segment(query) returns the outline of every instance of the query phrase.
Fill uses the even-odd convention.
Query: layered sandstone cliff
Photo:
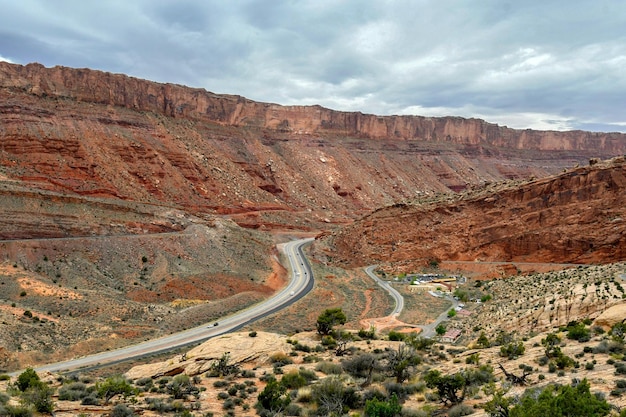
[[[311,230],[327,229],[328,223],[346,223],[381,206],[440,192],[459,191],[474,185],[514,178],[545,177],[597,156],[608,157],[626,153],[626,135],[582,132],[546,132],[512,130],[473,119],[403,116],[379,116],[334,111],[316,106],[284,106],[254,102],[238,96],[219,95],[178,85],[162,84],[88,69],[48,68],[35,64],[23,66],[0,62],[0,180],[8,187],[16,185],[30,189],[95,198],[128,200],[204,213],[229,215],[243,226]],[[65,235],[66,226],[54,231],[54,220],[46,235]],[[24,236],[32,237],[40,223],[34,221],[30,230]]]
[[[608,263],[626,260],[626,158],[620,157],[607,162],[572,170],[554,177],[534,181],[452,200],[411,205],[397,205],[379,210],[327,237],[332,261],[346,265],[363,265],[381,262],[403,263],[408,266],[424,265],[431,260],[455,260],[484,262],[501,261],[555,263]]]
[[[282,106],[274,104],[255,102],[240,96],[214,94],[205,90],[178,85],[157,83],[125,76],[86,69],[76,69],[64,67],[46,68],[39,64],[31,64],[23,66],[0,62],[0,87],[16,87],[36,95],[68,98],[85,102],[119,106],[162,114],[171,117],[182,117],[220,123],[235,126],[259,127],[294,133],[329,133],[341,135],[353,135],[371,138],[394,138],[408,140],[414,139],[470,145],[488,145],[507,148],[541,150],[583,150],[594,149],[601,154],[626,154],[626,135],[618,133],[595,133],[579,131],[563,132],[548,131],[518,130],[492,124],[479,119],[467,119],[456,117],[380,116],[355,112],[340,112],[317,106]]]

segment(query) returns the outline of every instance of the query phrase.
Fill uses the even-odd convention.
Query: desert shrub
[[[398,415],[401,411],[402,407],[399,403],[398,398],[394,395],[388,400],[381,400],[374,398],[366,401],[364,411],[366,417],[394,417]]]
[[[333,349],[337,346],[337,342],[333,336],[331,335],[326,335],[322,337],[321,342],[322,346],[323,346],[327,349]]]
[[[111,417],[130,417],[135,415],[135,414],[132,409],[131,409],[127,406],[123,404],[118,404],[113,407],[113,408],[111,412]]]
[[[282,352],[278,352],[273,354],[270,356],[270,361],[273,365],[274,367],[278,367],[293,363],[293,361],[289,356]]]
[[[145,378],[141,378],[135,381],[135,385],[140,386],[150,386],[154,383],[153,382],[152,378],[148,377],[143,377]]]
[[[308,382],[306,383],[311,382],[318,379],[318,378],[315,372],[311,370],[304,368],[299,368],[299,374]]]
[[[283,386],[288,389],[296,389],[301,388],[307,385],[307,380],[297,371],[292,371],[285,374],[280,381]]]
[[[348,390],[337,376],[332,376],[322,380],[321,382],[312,386],[312,399],[317,405],[317,415],[326,416],[335,414],[342,415],[352,408],[356,407],[361,399],[354,389]]]
[[[224,410],[228,410],[236,408],[235,407],[235,403],[233,399],[231,398],[227,398],[222,405],[222,407]]]
[[[323,373],[327,375],[338,375],[342,373],[343,369],[341,365],[334,363],[326,361],[322,361],[324,362],[319,362],[316,366],[315,370]]]
[[[100,405],[100,400],[97,398],[95,393],[91,393],[85,397],[81,399],[81,405],[90,405],[95,406]]]
[[[18,406],[7,404],[3,404],[5,405],[0,405],[0,415],[8,417],[31,417],[33,414],[30,408],[25,406]]]
[[[465,404],[459,404],[450,408],[448,412],[448,417],[458,417],[465,416],[473,414],[475,410],[470,406]]]
[[[408,399],[410,395],[418,391],[418,386],[414,384],[405,384],[394,382],[389,382],[384,384],[385,389],[387,393],[387,397],[390,398],[395,395],[399,401],[403,402]]]
[[[493,369],[490,365],[486,364],[482,365],[476,369],[467,369],[464,374],[466,384],[472,386],[476,386],[486,384],[494,381]]]
[[[341,364],[344,370],[352,376],[356,378],[363,378],[370,379],[374,371],[382,369],[378,356],[370,353],[362,353],[364,354],[357,355],[349,359],[344,360]]]
[[[308,353],[309,353],[313,350],[312,349],[310,346],[302,344],[298,342],[294,345],[293,346],[294,350],[303,352]]]
[[[626,363],[624,362],[617,362],[614,364],[615,370],[615,374],[618,375],[622,375],[626,374]]]
[[[507,343],[506,345],[501,346],[500,351],[500,356],[505,357],[509,359],[515,359],[523,355],[525,351],[525,348],[522,341],[516,343],[514,342]]]
[[[75,382],[70,384],[62,386],[59,390],[58,395],[58,399],[62,401],[78,401],[88,395],[87,388],[85,384],[81,382]]]
[[[228,382],[224,380],[217,380],[215,381],[214,381],[213,385],[215,388],[219,388],[224,387],[230,384]]]
[[[28,389],[22,393],[21,398],[22,402],[27,405],[32,405],[37,412],[50,414],[53,410],[55,405],[52,400],[52,395],[55,390],[47,384],[41,381],[35,381],[37,382],[32,382]]]
[[[241,372],[241,376],[244,378],[252,378],[256,377],[256,375],[255,371],[251,370],[244,370]]]
[[[391,341],[404,341],[406,337],[405,334],[401,333],[397,331],[391,330],[388,334],[388,339]]]
[[[236,364],[231,363],[230,353],[226,352],[217,360],[212,363],[210,367],[208,372],[208,376],[215,377],[221,377],[225,376],[238,374],[241,370],[240,366]]]
[[[582,323],[573,322],[573,323],[568,324],[567,331],[567,338],[569,339],[576,340],[580,342],[588,342],[591,338],[591,331]]]
[[[221,400],[225,400],[229,398],[230,398],[230,394],[228,392],[224,391],[220,391],[217,395],[217,398]]]
[[[602,398],[590,393],[588,380],[579,381],[575,386],[560,386],[550,385],[541,391],[537,389],[530,389],[525,392],[518,403],[510,410],[509,417],[541,416],[548,415],[555,417],[574,416],[599,417],[608,415],[610,411],[610,405]]]
[[[369,330],[361,329],[358,332],[358,336],[363,339],[372,340],[376,339],[376,335],[375,328],[371,326]]]
[[[286,406],[284,412],[283,410],[283,415],[288,416],[301,416],[303,412],[302,408],[296,404],[294,403],[290,403],[290,404]]]
[[[401,417],[428,417],[432,415],[429,411],[422,410],[418,409],[403,408],[401,412]]]
[[[199,392],[199,388],[194,385],[191,380],[189,376],[184,374],[180,374],[175,376],[171,382],[167,384],[166,389],[167,393],[171,395],[175,399],[186,399],[188,395],[197,395]]]

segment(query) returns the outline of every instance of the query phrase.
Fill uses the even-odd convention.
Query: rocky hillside
[[[626,158],[618,157],[604,163],[593,161],[593,165],[573,169],[553,177],[521,183],[494,184],[477,192],[469,192],[455,197],[443,196],[439,199],[424,200],[409,204],[399,204],[379,210],[327,237],[329,258],[337,264],[354,266],[382,262],[399,263],[410,269],[432,261],[451,260],[476,261],[502,261],[558,263],[607,263],[620,261],[626,258]]]
[[[610,157],[626,153],[626,135],[582,132],[545,132],[509,129],[474,119],[368,115],[333,111],[316,106],[284,106],[254,102],[238,96],[219,95],[178,85],[162,84],[88,69],[46,68],[37,64],[22,66],[1,62],[0,67],[0,180],[16,181],[29,188],[171,206],[191,211],[232,215],[239,224],[249,227],[323,229],[330,223],[348,221],[379,207],[433,193],[462,190],[472,185],[512,178],[543,177],[595,157]]]

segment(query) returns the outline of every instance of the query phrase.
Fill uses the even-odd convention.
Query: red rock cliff
[[[623,261],[626,257],[626,158],[620,157],[607,162],[575,169],[554,177],[535,181],[449,202],[444,201],[423,206],[397,205],[379,210],[326,238],[330,244],[333,261],[351,265],[362,265],[385,262],[397,262],[416,265],[427,263],[430,259],[466,261],[511,261],[571,263],[605,263]]]
[[[120,75],[85,69],[77,69],[62,67],[46,68],[39,64],[31,64],[24,66],[0,62],[0,87],[17,87],[32,94],[72,98],[80,101],[118,106],[158,113],[172,117],[182,117],[209,121],[236,126],[251,126],[295,133],[325,133],[377,138],[414,139],[470,145],[489,145],[506,148],[530,150],[596,150],[599,155],[616,155],[626,153],[626,135],[618,133],[595,133],[579,131],[562,132],[550,131],[518,130],[500,126],[477,119],[466,119],[457,117],[379,116],[354,112],[340,112],[317,106],[285,106],[255,102],[239,96],[213,94],[205,90],[170,84],[162,84]]]

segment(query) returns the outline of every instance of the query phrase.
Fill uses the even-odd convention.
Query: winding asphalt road
[[[390,316],[397,317],[402,311],[404,307],[404,298],[398,291],[393,288],[389,282],[380,279],[374,272],[377,265],[373,265],[365,268],[365,272],[381,287],[385,290],[391,295],[395,302],[395,307]]]
[[[37,372],[48,371],[53,372],[70,371],[82,368],[105,366],[158,353],[162,353],[201,342],[220,335],[237,330],[248,324],[282,309],[300,299],[312,289],[314,280],[310,266],[302,251],[303,246],[313,241],[313,237],[289,242],[283,245],[283,250],[287,256],[290,264],[292,275],[288,285],[275,295],[261,303],[252,306],[235,314],[217,320],[218,325],[212,322],[164,337],[117,349],[57,363],[50,364],[35,368]]]
[[[373,265],[364,268],[365,272],[380,286],[390,294],[395,301],[395,307],[390,316],[397,318],[404,308],[404,298],[399,292],[392,287],[390,282],[382,280],[373,272],[377,265]],[[416,327],[422,329],[421,336],[425,338],[432,338],[436,333],[435,328],[442,322],[448,320],[448,314],[449,308],[438,316],[434,322],[426,325],[417,325]],[[444,298],[452,303],[452,308],[456,309],[459,305],[459,302],[452,297],[446,296]]]

